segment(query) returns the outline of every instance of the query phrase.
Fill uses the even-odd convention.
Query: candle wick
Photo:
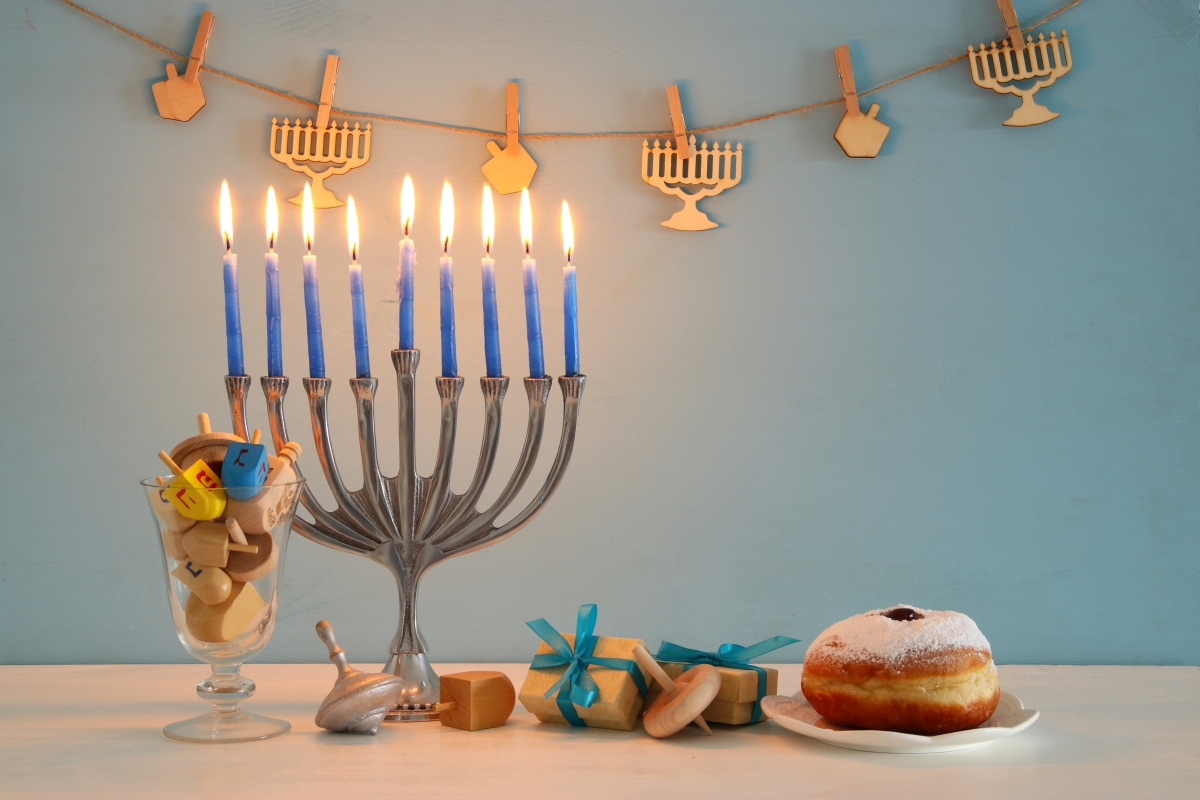
[[[274,246],[274,235],[273,235],[269,237],[269,250],[273,252]]]
[[[526,243],[525,248],[525,254],[527,258],[530,256],[530,252],[531,248],[529,243]]]
[[[444,240],[444,255],[448,255],[448,249],[450,240],[447,236]]]
[[[226,236],[225,238],[225,242],[227,251],[227,253],[231,253],[231,241],[230,237]]]

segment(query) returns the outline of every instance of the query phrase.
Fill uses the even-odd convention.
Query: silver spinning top
[[[398,703],[403,684],[398,676],[378,673],[364,673],[349,666],[344,651],[336,642],[331,624],[324,619],[316,624],[317,634],[328,648],[330,659],[338,668],[338,678],[332,690],[319,707],[315,719],[316,725],[331,731],[375,734],[385,715]]]

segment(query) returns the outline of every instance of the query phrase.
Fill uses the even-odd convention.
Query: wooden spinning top
[[[376,673],[363,673],[349,666],[342,648],[336,643],[332,626],[327,620],[320,620],[316,626],[317,634],[328,648],[331,660],[338,668],[339,674],[334,687],[318,709],[315,719],[316,725],[331,731],[375,734],[385,715],[398,703],[403,684],[398,676]]]
[[[695,666],[683,673],[677,681],[673,681],[641,645],[636,645],[632,652],[637,663],[661,685],[663,690],[645,712],[643,723],[647,733],[656,738],[665,738],[680,731],[693,721],[711,736],[711,731],[701,714],[715,698],[720,688],[721,678],[715,667],[705,664]]]
[[[208,414],[201,412],[197,417],[198,435],[186,439],[176,445],[170,452],[170,458],[185,470],[198,460],[203,460],[210,464],[218,464],[223,461],[227,447],[232,442],[245,442],[241,437],[231,433],[212,431]]]

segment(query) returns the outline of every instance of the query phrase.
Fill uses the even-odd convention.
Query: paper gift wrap
[[[765,719],[760,713],[756,719],[754,713],[759,701],[759,677],[755,670],[729,668],[717,666],[717,671],[721,678],[721,685],[716,697],[702,713],[702,717],[709,722],[740,725]],[[762,667],[766,674],[766,686],[765,695],[777,695],[778,671],[772,668]],[[673,662],[658,661],[659,665],[674,680],[679,679],[687,665]],[[662,688],[655,685],[650,688],[646,703],[652,702]]]
[[[623,670],[591,665],[586,669],[598,688],[598,694],[590,707],[575,706],[576,712],[588,727],[604,728],[629,731],[633,728],[643,706],[643,697],[632,675]],[[518,698],[524,707],[541,721],[568,724],[557,703],[555,694],[545,699],[544,694],[560,679],[568,667],[564,665],[541,669],[530,669],[521,688]],[[642,639],[606,637],[595,637],[594,657],[632,660],[632,648],[637,645],[646,646]],[[537,655],[551,654],[555,651],[544,642],[540,642]],[[563,637],[573,649],[576,636],[563,633]],[[643,672],[643,679],[649,683],[649,676]],[[566,691],[570,688],[565,686],[558,691]]]

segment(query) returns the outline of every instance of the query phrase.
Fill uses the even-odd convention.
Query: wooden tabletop
[[[738,728],[715,726],[711,739],[692,728],[669,740],[653,740],[639,728],[629,733],[541,724],[519,706],[503,728],[468,733],[432,723],[388,724],[375,736],[332,735],[315,727],[312,716],[336,677],[333,665],[251,665],[242,671],[258,683],[258,694],[245,705],[249,710],[290,720],[294,730],[275,740],[237,745],[187,745],[165,739],[161,726],[205,710],[192,689],[208,673],[203,665],[0,666],[0,795],[5,797],[69,795],[202,796],[211,800],[249,800],[261,797],[428,797],[529,798],[548,797],[766,798],[775,797],[970,798],[1195,798],[1200,784],[1200,669],[1192,667],[1000,666],[1001,686],[1042,712],[1037,724],[1021,734],[970,750],[938,755],[886,755],[840,750],[783,730],[772,722]],[[503,669],[519,687],[527,665],[438,665],[440,674],[469,669]],[[782,665],[779,691],[790,693],[798,688],[800,665]]]

